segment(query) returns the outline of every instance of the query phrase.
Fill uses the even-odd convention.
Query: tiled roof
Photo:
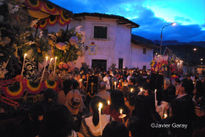
[[[131,24],[132,29],[133,28],[135,28],[139,27],[139,25],[121,16],[108,14],[96,13],[76,13],[78,14],[74,14],[73,18],[76,18],[86,16],[92,16],[96,17],[105,18],[118,19],[118,23],[121,24]]]

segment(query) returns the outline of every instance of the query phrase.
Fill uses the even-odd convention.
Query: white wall
[[[88,52],[90,51],[86,51],[85,54],[84,60],[91,68],[92,63],[92,59],[102,59],[107,60],[107,70],[112,64],[116,64],[116,67],[118,67],[118,62],[119,58],[123,58],[123,65],[129,67],[131,63],[130,60],[130,51],[131,53],[130,44],[131,36],[130,32],[130,28],[129,28],[124,25],[117,25],[116,20],[114,19],[107,19],[105,18],[101,19],[98,17],[86,17],[86,20],[80,21],[72,21],[70,25],[70,27],[79,26],[77,25],[82,25],[82,31],[85,31],[86,38],[85,39],[85,45],[88,45],[92,43],[90,42],[94,42],[97,46],[97,50],[96,55],[89,55]],[[93,38],[94,30],[94,26],[107,26],[107,39],[95,39]],[[82,58],[79,58],[76,62],[78,68],[81,63],[78,62],[82,62]]]
[[[124,25],[117,25],[116,30],[116,35],[115,52],[115,59],[116,63],[115,63],[118,68],[118,62],[119,58],[123,58],[123,67],[130,67],[131,65],[131,29],[127,27]]]
[[[143,54],[143,47],[139,45],[137,45],[133,43],[131,45],[132,64],[132,67],[137,67],[141,69],[144,67],[142,66],[146,66],[147,69],[150,69],[150,62],[152,61],[153,57],[153,50],[149,48],[146,48],[146,54]]]
[[[51,25],[47,25],[46,30],[47,28],[49,33],[53,32],[57,32],[61,29],[66,30],[67,26],[67,25],[62,26],[58,23],[55,23],[57,24],[50,26]]]

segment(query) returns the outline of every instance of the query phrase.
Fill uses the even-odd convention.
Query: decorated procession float
[[[169,52],[169,54],[159,55],[155,55],[150,65],[151,65],[151,71],[153,72],[157,72],[162,74],[166,76],[171,76],[171,78],[176,79],[174,78],[178,78],[178,76],[183,74],[183,61],[180,59],[175,55]]]
[[[79,27],[68,30],[68,25],[72,18],[72,12],[63,9],[45,0],[4,0],[0,2],[0,6],[3,14],[0,18],[0,39],[1,37],[0,47],[0,103],[5,103],[16,108],[20,106],[23,103],[31,102],[34,103],[42,99],[41,92],[48,88],[50,88],[57,92],[61,84],[60,80],[65,76],[65,73],[72,71],[74,68],[73,61],[77,60],[78,56],[82,55],[83,35]],[[65,27],[65,30],[60,30],[56,33],[48,33],[46,27],[55,25],[55,23]]]

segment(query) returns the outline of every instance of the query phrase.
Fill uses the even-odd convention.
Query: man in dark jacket
[[[188,80],[183,80],[182,82],[177,89],[176,94],[177,95],[176,99],[172,101],[171,105],[172,109],[172,124],[176,124],[181,125],[183,124],[188,126],[186,128],[182,127],[174,127],[173,125],[172,129],[173,133],[178,137],[191,137],[192,133],[192,124],[195,118],[194,108],[194,104],[193,103],[192,98],[187,92],[189,89],[189,82],[186,81]]]
[[[188,95],[194,96],[193,95],[194,85],[192,80],[190,76],[191,75],[187,75],[186,79],[185,79],[187,83],[187,91],[186,91]]]

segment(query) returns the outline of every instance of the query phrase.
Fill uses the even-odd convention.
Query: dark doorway
[[[143,66],[143,70],[146,71],[146,66]]]
[[[107,65],[107,60],[95,59],[93,60],[92,61],[92,67],[94,70],[105,71],[106,71]]]
[[[123,69],[123,58],[119,58],[118,66],[119,64],[118,68],[120,69]]]

